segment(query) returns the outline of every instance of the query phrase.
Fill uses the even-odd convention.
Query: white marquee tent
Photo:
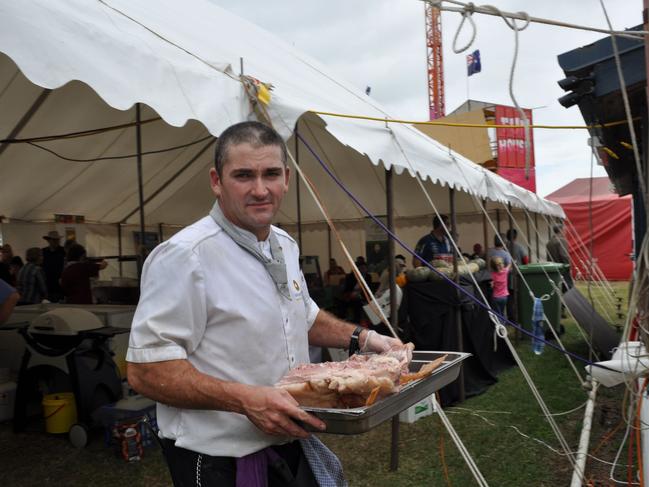
[[[397,230],[409,243],[428,230],[432,211],[413,175],[418,174],[441,212],[449,212],[448,187],[457,189],[456,206],[466,247],[482,240],[475,198],[488,200],[491,210],[509,205],[553,217],[564,217],[560,207],[506,181],[450,151],[412,127],[401,124],[339,118],[312,113],[322,111],[391,118],[374,100],[328,74],[325,67],[263,30],[203,0],[69,0],[65,2],[0,0],[0,214],[4,217],[1,237],[19,251],[44,242],[39,238],[49,229],[63,230],[71,225],[54,224],[54,214],[84,215],[86,224],[73,227],[93,255],[111,255],[117,252],[117,228],[121,224],[125,254],[132,250],[132,239],[125,232],[137,230],[139,200],[136,159],[135,104],[142,103],[143,196],[147,227],[166,235],[204,215],[213,201],[206,174],[212,159],[213,138],[232,123],[252,118],[251,106],[240,78],[240,71],[274,87],[268,110],[275,128],[287,138],[290,150],[295,153],[294,127],[353,193],[375,214],[385,214],[385,168],[395,167],[395,209]],[[325,173],[303,144],[299,144],[298,155],[300,166],[316,184],[331,215],[337,220],[353,253],[363,253],[363,214]],[[325,256],[327,237],[323,218],[302,185],[300,204],[304,253]],[[294,234],[298,217],[295,178],[277,221]]]

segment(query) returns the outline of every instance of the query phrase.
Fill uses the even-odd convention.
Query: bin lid
[[[569,266],[566,264],[550,262],[546,262],[544,263],[537,263],[524,265],[520,265],[519,268],[522,274],[543,274],[545,270],[545,272],[549,273],[553,273],[559,272]]]

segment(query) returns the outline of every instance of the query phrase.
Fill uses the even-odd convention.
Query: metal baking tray
[[[446,354],[448,355],[445,361],[427,377],[410,383],[403,387],[399,393],[386,397],[372,405],[365,407],[345,409],[303,407],[301,408],[316,416],[326,423],[326,430],[320,431],[304,424],[305,429],[316,432],[349,435],[353,435],[366,432],[434,393],[436,391],[456,380],[459,374],[462,361],[472,355],[468,353],[436,351],[414,351],[412,360],[409,367],[411,372],[417,372],[425,363],[430,362]]]

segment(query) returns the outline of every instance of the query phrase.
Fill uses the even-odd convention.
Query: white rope
[[[550,330],[562,351],[566,352],[566,349],[544,311],[543,315],[543,319],[549,329]],[[512,266],[517,273],[517,274],[524,284],[528,292],[533,299],[535,297],[529,284],[525,278],[516,262],[512,258]],[[482,211],[495,234],[499,235],[498,230],[479,198],[474,198],[474,200]],[[566,353],[562,354],[565,356],[578,379],[579,384],[583,384],[583,379],[576,367],[571,357]],[[464,176],[462,168],[458,164],[458,167]]]
[[[562,249],[568,254],[575,258],[583,269],[587,269],[587,266],[585,262],[588,258],[585,249],[585,244],[576,230],[570,219],[566,216],[564,221],[566,230],[568,231],[575,242],[581,242],[573,248],[572,253],[565,243],[559,238],[559,243]],[[611,293],[616,294],[604,277],[597,263],[594,261],[594,266],[595,274],[594,279],[601,288],[603,295],[608,299],[611,305],[613,301],[610,295]],[[541,214],[546,223],[550,229],[557,225],[556,223],[550,221],[546,215]],[[579,266],[577,266],[577,270],[579,273]],[[611,288],[611,292],[607,290]]]
[[[342,239],[339,239],[339,243],[346,257],[353,268],[356,276],[370,298],[372,303],[376,309],[374,311],[379,314],[381,320],[389,330],[393,337],[399,338],[396,332],[385,315],[381,307],[378,303],[375,296],[356,265],[352,257]],[[316,204],[330,226],[335,230],[333,222],[324,208],[323,205],[313,189],[310,182],[303,172],[291,153],[287,151],[288,156],[301,179],[307,187]]]
[[[568,307],[564,297],[557,287],[556,284],[549,276],[546,270],[542,267],[541,267],[548,280],[554,288],[554,292],[558,292],[558,295],[562,303],[572,319],[577,323],[577,319],[576,318],[569,307]],[[596,353],[592,344],[592,337],[588,337],[579,325],[577,328],[582,337],[587,344],[592,354],[600,361],[598,354]],[[531,225],[538,239],[540,237],[538,228],[535,223],[531,220],[530,216],[526,209],[523,209],[528,219],[531,223]],[[565,279],[561,273],[559,273],[559,276],[563,285],[567,287],[567,283]]]
[[[447,414],[468,414],[476,417],[480,419],[490,426],[498,428],[505,427],[513,430],[520,436],[535,442],[543,446],[558,456],[565,457],[565,453],[555,448],[546,442],[540,439],[525,433],[518,427],[513,425],[500,425],[493,422],[483,416],[465,408],[452,407],[446,410]],[[589,458],[599,463],[606,465],[614,465],[625,468],[628,466],[624,464],[618,465],[606,460],[602,459],[591,454],[586,454]],[[569,412],[574,412],[579,409],[583,408],[586,404],[586,402],[580,406]],[[488,413],[501,413],[496,411],[482,411]],[[465,411],[458,411],[458,409],[462,409]],[[577,450],[571,453],[576,454]],[[513,413],[505,413],[509,415]]]
[[[325,209],[323,204],[313,188],[311,183],[295,160],[292,154],[287,150],[288,157],[303,182],[304,182],[316,205],[329,225],[333,230],[346,258],[347,258],[359,283],[363,288],[370,299],[371,303],[376,309],[374,310],[379,316],[382,322],[388,329],[394,338],[400,338],[385,315],[374,294],[370,288],[361,272],[360,272],[342,239],[338,234],[337,230],[332,220]],[[285,126],[288,130],[292,130],[281,117],[277,117]],[[264,114],[271,124],[271,118],[264,109]],[[299,140],[296,132],[295,136],[299,144]]]
[[[625,430],[625,433],[615,457],[609,474],[609,479],[616,483],[624,485],[640,485],[639,483],[633,482],[629,483],[625,481],[620,481],[615,478],[615,471],[620,456],[629,434],[631,426],[631,422],[627,422],[627,426]],[[632,407],[631,401],[629,405],[629,411]]]
[[[552,288],[552,294],[545,299],[541,296],[541,300],[548,300],[551,296],[556,294],[558,298],[573,320],[577,322],[576,318],[568,306],[562,294],[561,290],[550,276],[544,266],[540,266],[540,268],[545,276],[545,277]],[[509,209],[510,208],[505,208],[519,235],[522,236],[528,247],[530,246],[530,241],[519,225],[516,219]],[[592,338],[589,340],[579,326],[577,326],[589,348],[590,352],[600,360],[592,345]],[[531,225],[535,231],[536,227],[525,208],[524,210],[527,220]],[[566,281],[561,273],[559,273],[559,278],[564,285],[567,285]]]
[[[565,227],[568,233],[577,244],[572,250],[572,253],[567,247],[562,240],[559,240],[560,246],[568,253],[579,261],[579,264],[584,271],[583,276],[587,275],[588,266],[586,262],[588,259],[588,254],[586,250],[586,246],[570,219],[567,216],[564,222],[566,223]],[[607,281],[598,264],[594,261],[593,272],[594,270],[594,275],[588,277],[595,281],[601,289],[603,294],[610,304],[613,305],[613,299],[611,295],[615,295],[615,292]],[[547,224],[552,226],[552,222]]]
[[[480,7],[475,7],[474,3],[467,3],[462,12],[462,19],[456,31],[453,41],[453,52],[460,53],[468,49],[473,43],[477,34],[477,28],[472,18],[473,12],[477,9],[485,9],[490,11],[495,14],[500,16],[507,26],[514,31],[514,51],[510,69],[508,85],[509,93],[511,99],[523,123],[525,140],[525,177],[529,180],[529,172],[531,156],[530,130],[528,117],[520,106],[514,93],[513,86],[519,50],[519,32],[525,30],[530,24],[530,16],[525,12],[518,12],[516,17],[508,18],[502,11],[495,7],[490,5],[484,5]],[[466,19],[468,19],[472,28],[472,34],[470,39],[464,47],[457,49],[456,44],[458,38]],[[516,20],[521,18],[525,23],[519,27]]]
[[[459,13],[463,13],[471,6],[473,12],[488,15],[506,17],[511,19],[524,20],[528,19],[533,23],[538,23],[560,27],[597,32],[611,35],[612,34],[622,37],[636,39],[642,39],[642,36],[649,34],[649,32],[641,30],[627,31],[616,31],[592,27],[533,16],[524,17],[519,13],[506,12],[489,5],[479,6],[454,0],[422,0],[425,2],[431,3],[431,5],[441,10]],[[443,6],[441,1],[460,6],[456,7]]]
[[[434,411],[438,414],[441,420],[466,463],[477,482],[478,485],[488,487],[487,483],[473,459],[471,455],[466,448],[444,412],[441,406],[436,399],[435,394],[431,394],[431,399]]]
[[[597,277],[597,270],[599,268],[595,262],[594,270],[595,268],[596,272],[596,277],[591,276],[591,279],[594,279],[600,289],[605,300],[607,301],[608,305],[614,308],[615,304],[611,297],[606,288],[602,283],[603,281]],[[559,239],[560,246],[564,249],[566,253],[576,257],[582,267],[585,269],[586,265],[582,258],[580,257],[579,252],[569,252],[569,250],[561,239]],[[608,320],[612,323],[613,321],[610,316],[606,310],[603,306],[602,309],[606,315]],[[552,223],[546,220],[548,225],[552,228]],[[566,221],[569,222],[570,220],[566,218]],[[544,220],[545,219],[545,215],[543,215]],[[570,228],[567,225],[566,228]],[[576,250],[576,248],[572,250]]]
[[[503,338],[523,375],[528,385],[552,429],[571,462],[574,468],[574,460],[570,453],[570,449],[549,410],[545,404],[524,364],[516,352],[513,345],[509,339],[507,334],[507,330],[496,318],[489,304],[487,299],[472,273],[469,274],[484,303],[489,307],[490,311],[489,315],[495,326],[495,330],[498,335]],[[417,172],[412,169],[412,165],[396,136],[389,127],[394,139],[411,169],[419,185],[438,218],[439,214],[437,209]],[[465,262],[464,258],[460,252],[451,234],[441,218],[439,218],[446,233],[453,245],[455,250],[460,257]],[[574,370],[578,378],[579,383],[582,384],[583,380],[568,355],[564,354],[568,359]],[[482,205],[480,201],[477,202],[496,232],[497,232],[488,214]],[[555,338],[565,352],[565,348],[559,339],[555,331]],[[458,166],[470,188],[468,179],[462,170],[461,166]],[[451,155],[453,161],[457,163],[456,159]],[[547,321],[547,316],[543,318]]]

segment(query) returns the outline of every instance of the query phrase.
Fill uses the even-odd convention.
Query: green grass
[[[469,399],[456,407],[447,408],[446,413],[489,484],[493,486],[547,486],[568,485],[572,472],[568,461],[535,440],[540,440],[559,450],[558,443],[518,369],[514,367],[500,374],[499,381],[480,396]],[[167,486],[172,484],[158,448],[147,449],[142,462],[128,464],[115,457],[99,436],[84,450],[75,450],[65,438],[36,432],[13,435],[10,424],[0,424],[0,456],[2,463],[0,486],[40,486],[44,485],[110,487],[121,484],[131,487]],[[436,416],[430,416],[412,424],[401,424],[399,440],[399,470],[390,473],[390,426],[388,422],[365,434],[351,437],[327,435],[320,436],[341,458],[351,486],[358,487],[446,485],[444,463],[452,486],[476,485],[472,475]],[[559,352],[547,348],[543,356],[532,355],[529,341],[520,341],[517,350],[551,411],[557,413],[578,407],[586,401],[586,395],[568,362]],[[619,422],[623,389],[599,389],[590,446],[594,449],[605,433]],[[577,449],[584,409],[555,418],[571,447]],[[568,350],[587,357],[588,351],[573,321],[563,320],[567,330],[562,340]],[[608,468],[595,462],[588,462],[587,475],[607,486]],[[611,462],[621,434],[620,432],[600,448],[597,455]],[[621,284],[616,286],[625,302],[626,288]],[[441,462],[440,441],[444,444],[445,462]],[[526,438],[517,433],[512,426],[534,439]],[[583,364],[576,363],[577,369],[583,373]],[[619,471],[619,476],[626,479],[625,472]]]

